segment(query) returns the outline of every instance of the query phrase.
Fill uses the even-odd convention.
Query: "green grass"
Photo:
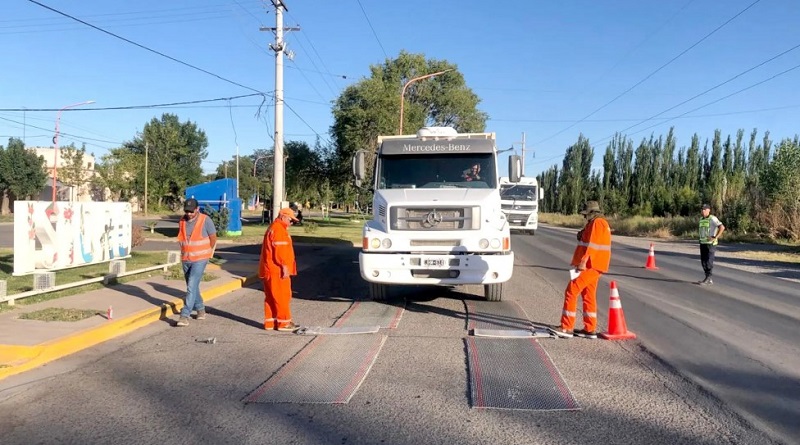
[[[33,290],[33,275],[17,276],[12,276],[13,266],[13,249],[0,249],[0,280],[7,280],[7,296]],[[56,271],[56,285],[65,284],[92,278],[102,277],[108,273],[109,263],[104,263]],[[30,296],[16,301],[17,305],[27,305],[52,300],[66,296],[78,294],[106,287],[101,283],[93,283],[72,288]],[[167,257],[166,251],[156,252],[138,252],[134,251],[130,258],[126,259],[126,270],[130,271],[166,263]],[[124,283],[143,278],[140,274],[117,278],[117,283]],[[0,303],[0,312],[9,310],[15,307],[4,303]],[[151,274],[161,274],[161,270],[149,272]]]
[[[361,237],[364,220],[352,219],[344,217],[332,217],[326,220],[319,218],[304,218],[304,226],[291,226],[289,231],[295,243],[332,244],[345,244],[350,243],[361,244]],[[242,224],[242,234],[238,236],[227,235],[219,237],[220,240],[228,240],[240,244],[261,244],[268,225],[256,224]],[[150,233],[148,229],[142,230],[145,238],[155,240],[167,240],[176,238],[178,230],[176,226],[175,228],[157,228],[154,233]]]
[[[103,313],[102,311],[96,310],[57,308],[47,308],[40,310],[21,314],[18,318],[22,319],[44,321],[48,322],[55,321],[77,322]]]
[[[679,239],[692,240],[696,239],[697,235],[699,217],[648,217],[635,216],[631,217],[608,218],[609,224],[614,235],[653,238],[669,240]],[[726,231],[721,239],[722,243],[744,243],[769,244],[783,246],[790,252],[797,247],[797,243],[791,243],[784,240],[776,240],[753,234],[743,234]],[[567,215],[552,213],[540,213],[538,220],[542,223],[561,227],[576,228],[583,228],[585,221],[582,215]]]

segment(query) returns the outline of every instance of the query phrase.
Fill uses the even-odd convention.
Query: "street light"
[[[400,118],[399,135],[403,135],[403,126],[404,104],[404,97],[407,87],[412,83],[421,80],[439,75],[454,70],[452,69],[448,69],[446,70],[437,72],[425,75],[410,79],[403,87],[401,94],[400,113]]]
[[[254,162],[253,173],[253,177],[256,177],[257,166],[257,162],[262,159],[267,159],[273,156],[274,155],[267,155],[263,156],[257,156]]]
[[[59,126],[61,114],[66,109],[84,105],[92,104],[96,101],[90,100],[62,107],[58,112],[55,127],[55,135],[53,139],[54,147],[54,164],[53,168],[52,193],[53,206],[55,209],[56,199],[56,190],[58,155],[58,150]]]

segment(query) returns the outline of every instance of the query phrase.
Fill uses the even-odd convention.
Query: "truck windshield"
[[[518,200],[535,201],[537,194],[537,187],[534,185],[508,184],[502,184],[500,189],[501,195],[501,199],[506,200]]]
[[[379,189],[398,188],[496,188],[497,184],[495,160],[493,153],[471,153],[458,155],[450,154],[441,154],[407,155],[399,156],[391,155],[379,157],[378,166],[378,181],[377,185]]]

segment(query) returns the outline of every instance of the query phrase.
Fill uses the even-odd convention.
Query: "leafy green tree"
[[[60,156],[63,162],[58,169],[58,179],[66,186],[76,189],[80,189],[89,180],[87,170],[84,164],[84,159],[86,152],[85,144],[78,150],[73,143],[69,145],[60,148]]]
[[[477,132],[484,131],[487,115],[476,108],[480,100],[466,85],[462,74],[457,70],[457,66],[445,61],[426,59],[423,54],[411,54],[403,51],[394,60],[386,60],[383,64],[370,66],[370,76],[346,88],[335,102],[333,108],[333,124],[330,131],[336,149],[331,167],[335,178],[349,178],[351,160],[356,151],[363,149],[368,153],[367,166],[372,166],[372,154],[379,135],[397,134],[399,127],[399,114],[401,94],[404,85],[410,80],[419,76],[446,70],[453,70],[443,74],[410,84],[404,95],[404,133],[411,134],[424,126],[453,126],[458,132]],[[342,197],[353,198],[346,181],[337,192]]]
[[[48,177],[44,167],[45,163],[44,158],[38,155],[32,150],[26,149],[23,141],[17,138],[10,138],[6,148],[0,147],[0,193],[11,201],[18,199],[29,199],[39,194],[45,185]],[[3,204],[2,209],[6,212],[7,206]]]
[[[147,148],[149,170],[148,175],[148,199],[155,202],[158,207],[175,207],[179,202],[186,187],[202,182],[204,177],[201,164],[207,156],[208,141],[204,131],[191,121],[181,122],[177,115],[166,113],[159,119],[155,118],[144,125],[143,131],[123,147],[143,159]],[[144,194],[144,169],[138,170],[135,182],[137,194]]]
[[[796,135],[794,139],[785,139],[779,144],[772,161],[764,171],[761,180],[768,203],[769,216],[771,220],[770,229],[773,235],[794,240],[800,239],[800,168],[800,139]]]
[[[588,140],[581,133],[576,143],[568,148],[565,156],[558,185],[560,197],[561,211],[567,214],[573,214],[578,212],[581,205],[589,196],[591,165],[593,157],[593,149]]]
[[[136,196],[136,183],[135,179],[141,174],[143,180],[144,156],[135,153],[124,147],[112,148],[107,154],[101,157],[100,161],[96,166],[97,175],[94,180],[96,187],[107,190],[110,194],[110,198],[115,201],[127,201]]]

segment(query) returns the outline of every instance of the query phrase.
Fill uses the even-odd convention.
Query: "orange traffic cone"
[[[619,340],[636,339],[636,334],[627,330],[625,319],[616,283],[615,281],[611,281],[610,286],[610,294],[608,331],[598,334],[601,338],[609,340]]]
[[[645,268],[651,270],[658,270],[658,267],[656,265],[655,257],[654,252],[654,246],[651,242],[648,258],[647,257]]]

